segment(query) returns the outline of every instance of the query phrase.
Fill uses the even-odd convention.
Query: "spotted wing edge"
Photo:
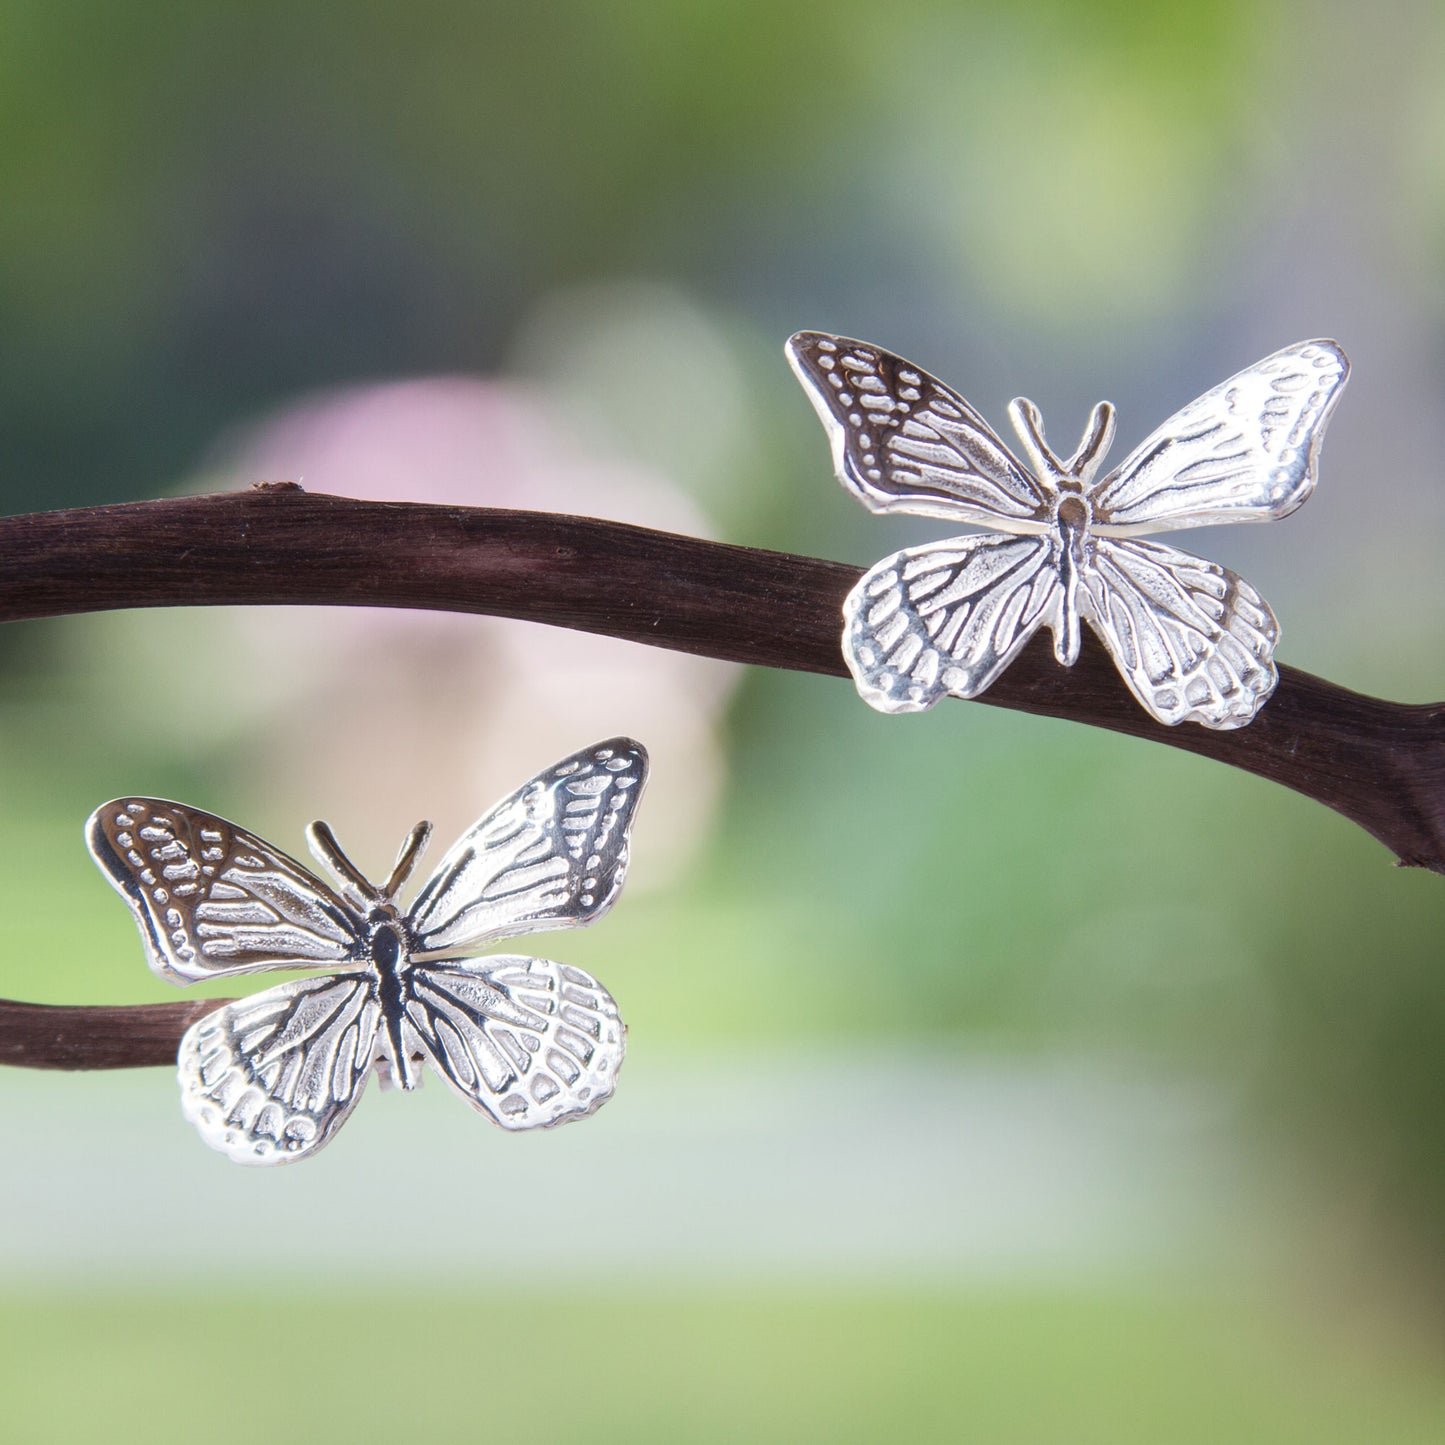
[[[460,1097],[508,1131],[549,1128],[591,1115],[612,1095],[625,1053],[626,1033],[614,998],[594,977],[575,966],[523,955],[493,955],[482,959],[415,965],[407,1015],[409,1032],[431,1065]]]
[[[260,837],[218,816],[176,801],[127,794],[99,806],[86,821],[85,838],[91,856],[134,914],[153,973],[182,987],[206,979],[281,969],[319,968],[351,959],[362,930],[351,909],[310,870]],[[199,860],[190,846],[174,838],[178,851],[170,861],[160,858],[141,836],[140,820],[129,815],[143,812],[155,817],[183,818],[198,839],[205,830],[231,840],[267,866],[265,896],[248,890],[246,876],[230,871],[238,859],[221,851],[207,875],[204,845]],[[167,870],[178,867],[210,880],[203,895],[193,902],[185,900]],[[207,938],[214,953],[226,940],[239,962],[214,962],[207,956]],[[271,920],[233,921],[236,909],[269,912]],[[224,900],[213,897],[218,883],[232,889]],[[196,915],[204,907],[214,915],[209,921]],[[265,947],[237,947],[245,938]]]
[[[1280,520],[1296,510],[1314,493],[1324,432],[1349,378],[1350,363],[1336,341],[1317,338],[1280,349],[1214,387],[1171,416],[1091,490],[1096,534],[1117,537],[1204,526]]]
[[[788,361],[810,399],[829,437],[835,471],[842,485],[874,513],[901,512],[1020,532],[1046,531],[1053,502],[1046,488],[1013,454],[980,414],[951,388],[904,358],[868,343],[820,332],[802,331],[789,338],[785,348]]]
[[[630,860],[631,823],[646,783],[649,756],[642,744],[621,735],[584,748],[539,773],[481,817],[446,854],[411,906],[407,919],[414,938],[414,955],[457,956],[486,946],[497,939],[541,931],[584,926],[606,914],[620,892]]]
[[[973,698],[992,685],[1041,625],[1058,630],[1062,593],[1054,560],[1054,540],[1048,537],[981,533],[904,549],[880,561],[862,577],[845,599],[843,652],[860,694],[874,709],[891,714],[924,711],[946,696]]]
[[[367,974],[336,974],[286,982],[224,1006],[200,1018],[181,1038],[177,1062],[183,1114],[198,1130],[206,1143],[239,1164],[254,1166],[288,1164],[312,1156],[330,1142],[360,1100],[374,1062],[381,1011],[375,978]]]
[[[1097,538],[1093,564],[1081,572],[1080,611],[1106,646],[1133,695],[1158,722],[1171,726],[1192,721],[1214,730],[1234,730],[1250,724],[1279,681],[1272,655],[1280,634],[1277,619],[1263,598],[1245,579],[1220,565],[1166,545],[1139,540]]]

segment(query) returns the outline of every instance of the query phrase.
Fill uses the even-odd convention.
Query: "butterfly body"
[[[613,739],[566,758],[516,791],[464,833],[405,911],[394,902],[428,840],[430,824],[413,829],[386,884],[374,885],[349,861],[324,823],[307,830],[313,850],[339,880],[335,890],[271,844],[215,815],[162,799],[125,797],[99,807],[86,825],[91,853],[136,916],[153,971],[176,983],[275,969],[331,967],[330,973],[284,983],[217,1009],[186,1032],[177,1055],[183,1110],[211,1145],[242,1163],[277,1163],[308,1156],[328,1142],[355,1106],[373,1069],[386,1085],[413,1091],[427,1063],[467,1102],[508,1130],[547,1127],[590,1114],[612,1094],[626,1035],[611,995],[586,972],[561,963],[517,954],[469,956],[509,935],[585,924],[604,914],[620,890],[629,859],[629,826],[646,777],[646,751],[629,739]]]
[[[1071,666],[1077,660],[1081,644],[1078,592],[1080,575],[1088,563],[1088,549],[1091,512],[1085,497],[1071,492],[1061,497],[1056,514],[1058,533],[1053,563],[1060,578],[1059,616],[1053,626],[1056,658],[1062,665]]]
[[[378,1035],[381,1058],[388,1069],[384,1076],[392,1086],[408,1091],[418,1088],[420,1080],[412,1058],[413,1050],[404,1038],[407,1009],[410,1000],[411,940],[402,918],[394,906],[384,905],[374,910],[367,920],[368,973],[371,979],[380,1016]]]
[[[1008,408],[1028,461],[1022,463],[965,400],[912,363],[866,343],[805,331],[789,339],[788,357],[829,433],[838,478],[872,511],[913,513],[996,529],[899,551],[871,568],[845,601],[844,654],[864,699],[883,712],[923,711],[947,695],[974,698],[991,684],[1040,627],[1051,628],[1057,661],[1071,666],[1080,653],[1083,620],[1099,635],[1138,701],[1161,723],[1192,721],[1220,730],[1247,725],[1274,688],[1278,623],[1258,593],[1243,579],[1214,563],[1138,538],[1153,531],[1283,518],[1313,491],[1323,430],[1348,376],[1348,361],[1333,341],[1309,341],[1285,348],[1204,394],[1165,423],[1102,480],[1094,480],[1115,432],[1115,408],[1097,404],[1076,453],[1063,460],[1048,447],[1038,407],[1021,397]]]

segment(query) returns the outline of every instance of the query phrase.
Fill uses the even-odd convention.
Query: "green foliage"
[[[324,1294],[208,1292],[13,1298],[0,1311],[0,1371],[8,1442],[31,1445],[88,1438],[98,1427],[114,1445],[163,1445],[203,1437],[214,1445],[270,1440],[526,1438],[607,1442],[770,1442],[985,1441],[992,1445],[1347,1445],[1428,1445],[1445,1432],[1445,1389],[1424,1362],[1375,1356],[1324,1328],[1250,1307],[1248,1300],[1095,1293],[841,1293],[750,1289],[655,1297],[598,1290],[524,1296],[485,1289],[473,1297],[419,1288],[415,1291]]]

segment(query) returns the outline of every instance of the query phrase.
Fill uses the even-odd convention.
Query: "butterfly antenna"
[[[432,824],[424,819],[413,828],[399,851],[395,866],[382,891],[386,899],[393,899],[407,881],[426,848],[432,832]]]
[[[1020,397],[1012,400],[1007,410],[1037,476],[1057,482],[1068,475],[1048,446],[1044,435],[1041,412],[1033,401]]]
[[[1065,470],[1087,486],[1112,445],[1115,433],[1116,411],[1112,404],[1106,401],[1095,405],[1078,449],[1065,465]]]
[[[383,901],[385,896],[366,879],[344,853],[327,823],[317,819],[309,825],[306,831],[308,844],[314,856],[336,876],[345,891],[353,893],[366,908]]]

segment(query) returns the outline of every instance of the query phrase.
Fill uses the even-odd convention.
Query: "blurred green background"
[[[294,851],[307,818],[325,815],[373,874],[423,812],[451,832],[550,759],[614,730],[641,735],[655,756],[627,897],[596,931],[547,939],[544,951],[595,970],[621,1001],[632,1049],[619,1096],[585,1129],[514,1143],[441,1097],[368,1099],[334,1150],[304,1169],[259,1179],[206,1154],[180,1119],[167,1076],[0,1076],[6,1156],[0,1215],[0,1404],[7,1440],[387,1437],[410,1428],[618,1440],[1435,1441],[1445,1437],[1444,887],[1306,800],[1201,760],[1073,726],[954,704],[913,719],[873,715],[840,680],[753,672],[495,621],[319,611],[116,614],[0,630],[5,995],[52,1002],[159,1000],[128,917],[83,853],[80,821],[122,789],[179,797],[241,820]],[[694,3],[49,5],[0,0],[0,507],[11,513],[298,477],[315,490],[584,511],[864,564],[937,528],[869,517],[833,481],[825,440],[780,351],[794,329],[829,329],[889,345],[953,383],[993,420],[1021,392],[1067,437],[1103,395],[1121,407],[1121,449],[1220,378],[1294,339],[1335,335],[1356,363],[1310,505],[1280,528],[1215,529],[1193,544],[1258,584],[1283,620],[1282,661],[1406,702],[1445,696],[1445,496],[1433,471],[1445,436],[1445,17],[1437,7],[1225,4]]]

